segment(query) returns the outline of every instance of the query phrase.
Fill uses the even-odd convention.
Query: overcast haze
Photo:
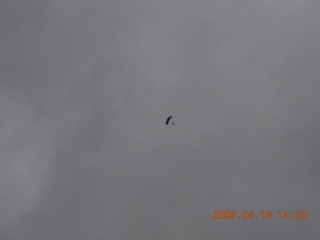
[[[320,166],[319,158],[320,150],[320,2],[316,0],[198,0],[27,0],[0,0],[0,240],[130,240],[261,239],[319,240]],[[263,210],[273,210],[273,219],[256,219],[212,220],[212,210],[254,210],[256,214]],[[279,219],[278,210],[309,210],[308,219]],[[175,125],[166,125],[165,120],[170,114]]]

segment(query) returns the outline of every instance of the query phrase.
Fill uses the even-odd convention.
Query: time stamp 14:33
[[[249,211],[245,210],[238,212],[234,210],[215,210],[213,211],[212,212],[212,219],[271,219],[275,217],[281,219],[308,219],[307,214],[308,216],[308,211],[304,210],[300,210],[292,211],[285,210],[285,211],[281,210],[277,212],[274,212],[270,210],[264,210],[259,212],[255,212],[252,210]]]

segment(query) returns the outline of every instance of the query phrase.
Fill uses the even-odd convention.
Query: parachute
[[[173,116],[169,116],[166,121],[166,125],[168,125],[170,120],[172,117]],[[173,124],[174,126],[174,123]]]

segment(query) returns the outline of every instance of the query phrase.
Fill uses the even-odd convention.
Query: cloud
[[[35,0],[27,3],[17,1],[5,3],[1,15],[2,44],[1,49],[0,112],[1,148],[0,173],[0,217],[1,239],[196,239],[219,238],[258,239],[301,238],[316,239],[317,231],[319,165],[318,161],[319,123],[318,93],[319,85],[318,14],[319,6],[316,1],[212,1],[58,1],[52,2]],[[264,210],[273,210],[273,220],[212,220],[212,210],[254,210],[257,214]],[[278,219],[278,210],[309,210],[309,220]],[[165,126],[165,119],[172,114],[175,125]]]

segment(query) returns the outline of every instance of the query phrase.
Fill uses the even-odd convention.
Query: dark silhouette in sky
[[[166,121],[166,125],[168,125],[170,120],[172,117],[173,116],[169,116]],[[173,125],[174,125],[174,124],[173,123]]]

